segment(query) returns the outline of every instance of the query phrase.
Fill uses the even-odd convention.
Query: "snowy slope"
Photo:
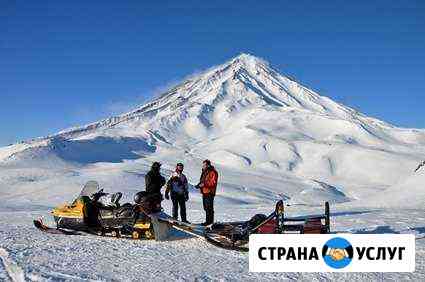
[[[421,170],[410,175],[403,179],[398,183],[383,191],[382,195],[377,195],[370,198],[366,200],[366,204],[378,207],[397,207],[404,208],[421,207],[425,207],[425,171]]]
[[[425,236],[424,191],[425,170],[414,171],[420,162],[425,160],[425,130],[400,128],[367,116],[324,97],[278,72],[263,60],[243,53],[220,66],[216,66],[179,84],[154,100],[130,112],[87,125],[66,130],[52,136],[35,139],[0,149],[0,281],[21,277],[34,281],[55,280],[76,281],[85,280],[221,280],[324,280],[335,279],[357,281],[390,279],[391,280],[425,280],[425,246],[421,238]],[[292,205],[287,209],[290,214],[315,214],[324,201],[330,201],[333,213],[332,230],[339,232],[366,233],[414,233],[417,237],[417,272],[413,274],[249,274],[247,255],[219,250],[197,239],[181,235],[168,243],[148,242],[130,242],[93,238],[61,238],[36,232],[30,223],[34,217],[42,216],[49,221],[51,207],[73,199],[87,180],[97,180],[107,192],[123,192],[125,201],[132,201],[133,194],[144,189],[144,176],[153,161],[162,161],[164,176],[170,175],[176,162],[183,162],[191,186],[199,180],[201,161],[210,158],[220,173],[215,215],[219,221],[249,219],[253,214],[270,212],[276,200],[281,199]],[[203,220],[202,199],[192,186],[188,205],[190,221],[199,222]],[[166,201],[163,208],[170,211],[170,203]],[[93,259],[94,254],[103,254],[100,258]],[[205,267],[211,260],[214,265]]]

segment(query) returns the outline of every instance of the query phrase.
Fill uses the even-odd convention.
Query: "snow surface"
[[[263,60],[247,54],[242,55],[188,79],[151,102],[125,114],[80,127],[65,130],[55,135],[31,140],[0,149],[0,280],[63,280],[67,281],[92,280],[307,280],[425,280],[425,274],[425,208],[425,169],[415,170],[425,158],[425,130],[400,128],[367,116],[324,97],[278,72]],[[153,161],[163,162],[163,174],[169,176],[176,162],[183,162],[190,183],[194,186],[199,178],[201,163],[204,158],[210,158],[220,173],[216,207],[216,219],[220,221],[249,219],[253,214],[270,212],[278,199],[284,199],[290,206],[287,211],[292,215],[321,213],[323,201],[331,201],[333,231],[359,233],[412,233],[417,235],[417,266],[414,274],[274,274],[249,273],[247,255],[219,249],[200,240],[179,233],[169,242],[116,240],[96,237],[66,237],[44,234],[32,228],[32,219],[41,215],[52,224],[49,213],[54,206],[73,199],[87,180],[97,180],[107,192],[123,192],[125,201],[130,201],[136,192],[144,189],[144,176]],[[191,187],[189,204],[189,221],[202,222],[204,216],[200,195]],[[170,212],[170,204],[167,200],[163,207]]]

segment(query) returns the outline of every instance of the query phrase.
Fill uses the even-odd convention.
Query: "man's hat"
[[[161,163],[157,162],[154,162],[151,167],[151,168],[155,168],[159,169],[161,167]]]

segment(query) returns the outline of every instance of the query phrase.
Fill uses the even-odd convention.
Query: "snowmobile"
[[[52,233],[75,234],[79,234],[70,230],[105,236],[122,237],[130,237],[134,239],[154,239],[154,230],[149,214],[162,211],[160,203],[162,199],[160,194],[149,195],[145,192],[140,192],[135,195],[136,204],[126,203],[120,206],[121,193],[110,194],[104,193],[97,182],[93,181],[89,181],[85,185],[78,197],[70,204],[65,204],[53,209],[52,214],[56,223],[56,229],[45,226],[41,220],[35,220],[34,225],[41,230]]]

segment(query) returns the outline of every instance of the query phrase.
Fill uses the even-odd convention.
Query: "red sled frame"
[[[284,204],[282,200],[277,202],[273,215],[271,219],[265,221],[250,232],[252,234],[282,234],[287,233],[310,234],[326,234],[330,233],[330,211],[329,202],[325,202],[325,210],[323,215],[315,216],[287,217],[285,215],[285,208]]]

